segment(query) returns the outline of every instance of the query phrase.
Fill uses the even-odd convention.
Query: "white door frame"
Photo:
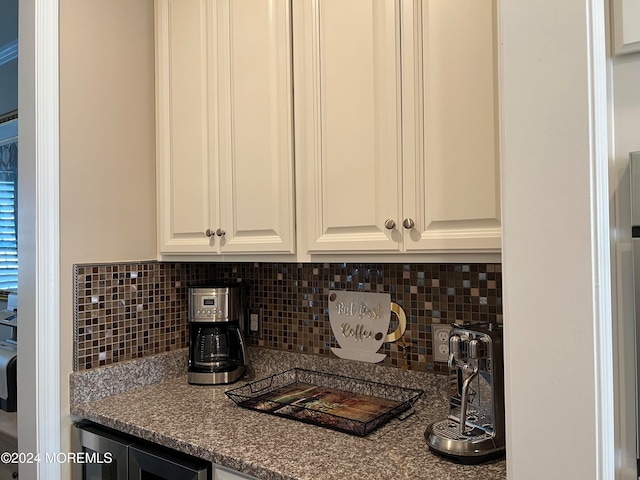
[[[508,479],[521,480],[545,478],[571,478],[612,479],[616,477],[615,450],[612,313],[610,232],[608,183],[609,153],[608,69],[606,51],[606,0],[585,0],[572,3],[554,0],[500,1],[500,57],[501,165],[503,201],[503,269],[505,333],[505,372]]]
[[[59,268],[59,111],[58,0],[19,0],[19,7],[19,167],[19,321],[20,327],[18,353],[18,445],[20,452],[39,456],[36,462],[19,464],[19,474],[21,478],[60,480],[60,464],[47,461],[47,455],[59,453],[61,436],[59,326],[60,319]]]

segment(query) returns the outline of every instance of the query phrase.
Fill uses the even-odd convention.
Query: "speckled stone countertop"
[[[193,386],[186,382],[186,350],[75,374],[70,377],[72,414],[138,437],[196,456],[264,480],[278,480],[457,479],[506,479],[506,465],[504,459],[475,466],[457,464],[429,452],[423,434],[428,423],[445,418],[448,412],[446,377],[420,372],[407,372],[394,368],[317,356],[253,348],[249,352],[252,370],[245,380],[250,381],[296,367],[332,373],[424,390],[424,394],[415,405],[415,413],[404,420],[394,419],[364,438],[327,429],[238,407],[225,395],[225,391],[240,386],[243,382],[225,386]]]

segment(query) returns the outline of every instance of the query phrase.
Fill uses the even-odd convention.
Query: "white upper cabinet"
[[[301,0],[294,3],[294,44],[296,127],[296,161],[302,175],[305,208],[306,248],[310,253],[352,252],[499,252],[501,240],[499,174],[495,0]]]
[[[401,121],[400,4],[397,0],[303,0],[294,3],[294,33],[296,128],[296,160],[304,175],[307,215],[304,219],[307,227],[308,250],[314,252],[343,250],[364,251],[399,251],[401,245],[394,236],[394,229],[385,228],[385,222],[397,222],[401,213],[402,139]]]
[[[160,255],[284,254],[300,260],[323,254],[402,254],[499,253],[501,241],[498,142],[496,0],[155,0],[156,26],[158,235]],[[423,254],[405,258],[428,259]]]
[[[413,58],[405,63],[406,80],[404,84],[405,129],[404,160],[404,216],[414,221],[415,226],[405,233],[405,250],[438,250],[459,251],[498,250],[501,246],[499,154],[498,147],[497,52],[495,0],[427,0],[420,2],[409,2],[414,13],[413,32],[406,40],[414,39]]]
[[[290,0],[156,0],[156,32],[158,233],[160,254],[295,253],[295,231],[293,149],[292,63],[291,18]]]

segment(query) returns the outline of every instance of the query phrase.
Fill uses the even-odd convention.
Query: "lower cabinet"
[[[73,468],[73,480],[250,480],[255,478],[213,464],[207,461],[179,452],[88,422],[81,422],[73,426],[73,445],[76,458]]]

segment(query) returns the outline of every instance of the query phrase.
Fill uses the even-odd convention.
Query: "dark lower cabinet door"
[[[212,464],[204,460],[163,447],[87,422],[82,422],[73,426],[73,445],[77,460],[73,466],[73,480],[211,480],[212,472]]]
[[[123,465],[115,462],[109,463],[82,463],[82,480],[119,480],[127,478],[126,471],[122,473],[118,471],[122,469]],[[84,449],[84,453],[91,455],[96,454],[99,452],[94,452],[89,449]],[[126,468],[126,463],[123,467]]]
[[[132,442],[127,439],[87,425],[80,426],[76,425],[73,430],[75,451],[82,457],[73,465],[74,475],[74,480],[128,480],[128,448]]]
[[[181,455],[173,455],[168,451],[134,445],[129,447],[129,480],[210,480],[211,463],[202,460]]]

